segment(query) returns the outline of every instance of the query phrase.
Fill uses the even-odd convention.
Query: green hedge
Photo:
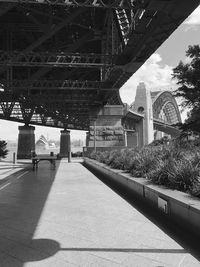
[[[199,142],[187,142],[180,140],[176,140],[171,142],[162,144],[154,143],[147,146],[140,150],[136,149],[126,149],[91,153],[90,158],[94,159],[116,169],[120,169],[128,172],[135,177],[143,177],[149,180],[155,184],[167,186],[168,188],[190,193],[195,196],[200,197],[200,149]]]

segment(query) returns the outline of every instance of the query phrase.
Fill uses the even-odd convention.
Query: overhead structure
[[[176,101],[174,97],[170,91],[159,91],[155,92],[151,92],[151,96],[153,104],[152,107],[153,107],[154,127],[155,130],[161,131],[172,135],[175,136],[180,134],[180,132],[174,125],[181,123],[181,118],[179,109]]]
[[[154,91],[150,92],[146,87],[144,83],[140,83],[137,87],[135,101],[131,105],[126,107],[125,114],[123,118],[123,123],[124,129],[126,133],[126,141],[128,147],[142,147],[152,142],[153,140],[162,138],[166,133],[172,137],[178,137],[180,134],[180,130],[177,124],[181,123],[181,118],[179,109],[177,103],[171,91]]]
[[[77,129],[88,130],[93,116],[105,105],[122,105],[119,93],[119,89],[151,55],[191,13],[199,4],[199,0],[119,0],[0,0],[0,93],[0,119],[22,122],[26,124],[42,125],[67,129]],[[165,108],[166,112],[172,110],[169,103]]]

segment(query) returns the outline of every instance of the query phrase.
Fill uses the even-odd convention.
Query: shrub
[[[136,156],[134,159],[131,170],[129,171],[131,172],[133,176],[140,177],[147,177],[147,173],[156,165],[157,160],[154,154],[155,153],[155,149],[150,147],[146,147],[140,151]]]
[[[4,140],[0,140],[0,158],[5,158],[8,153],[8,152],[7,148],[6,150],[7,144]]]
[[[199,197],[200,199],[200,181],[199,181],[195,183],[189,188],[189,192],[192,193],[190,194],[196,197]]]
[[[162,145],[169,144],[170,140],[168,136],[166,136],[162,137],[162,138],[158,140],[154,140],[153,142],[148,145],[150,146],[157,146]]]
[[[108,151],[102,152],[102,162],[112,167],[112,168],[119,169],[123,169],[124,160],[123,151],[121,150],[114,150],[112,151]]]
[[[125,150],[124,151],[124,155],[123,170],[130,171],[132,169],[133,169],[135,162],[138,156],[139,152],[137,149],[127,149]]]
[[[192,165],[190,160],[182,159],[184,160],[172,161],[168,161],[166,165],[164,170],[166,179],[163,184],[173,189],[176,189],[182,191],[188,191],[191,186],[198,180],[199,173],[199,169]]]
[[[200,197],[200,149],[199,142],[196,140],[190,142],[186,142],[183,138],[179,138],[168,143],[164,142],[163,144],[151,144],[142,148],[141,150],[135,149],[126,149],[101,152],[92,153],[91,157],[112,167],[112,168],[121,169],[130,172],[135,177],[143,177],[158,185],[163,185],[169,187],[169,188],[191,193],[192,195]]]

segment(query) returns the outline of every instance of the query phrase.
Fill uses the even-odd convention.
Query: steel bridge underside
[[[190,14],[199,4],[199,0],[114,0],[110,1],[104,0],[53,0],[0,0],[0,92],[0,118],[30,124],[72,129],[88,130],[91,118],[106,104],[118,105],[122,104],[119,94],[119,89]]]

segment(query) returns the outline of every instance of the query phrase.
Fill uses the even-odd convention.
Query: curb
[[[200,199],[193,197],[186,193],[175,190],[168,189],[163,186],[154,185],[145,179],[143,178],[134,178],[129,173],[125,173],[121,170],[112,169],[108,166],[104,164],[88,158],[84,158],[84,163],[89,167],[107,176],[110,181],[113,181],[122,187],[141,199],[145,204],[145,202],[149,205],[158,210],[158,211],[169,219],[175,222],[183,228],[192,232],[196,235],[200,235]]]

